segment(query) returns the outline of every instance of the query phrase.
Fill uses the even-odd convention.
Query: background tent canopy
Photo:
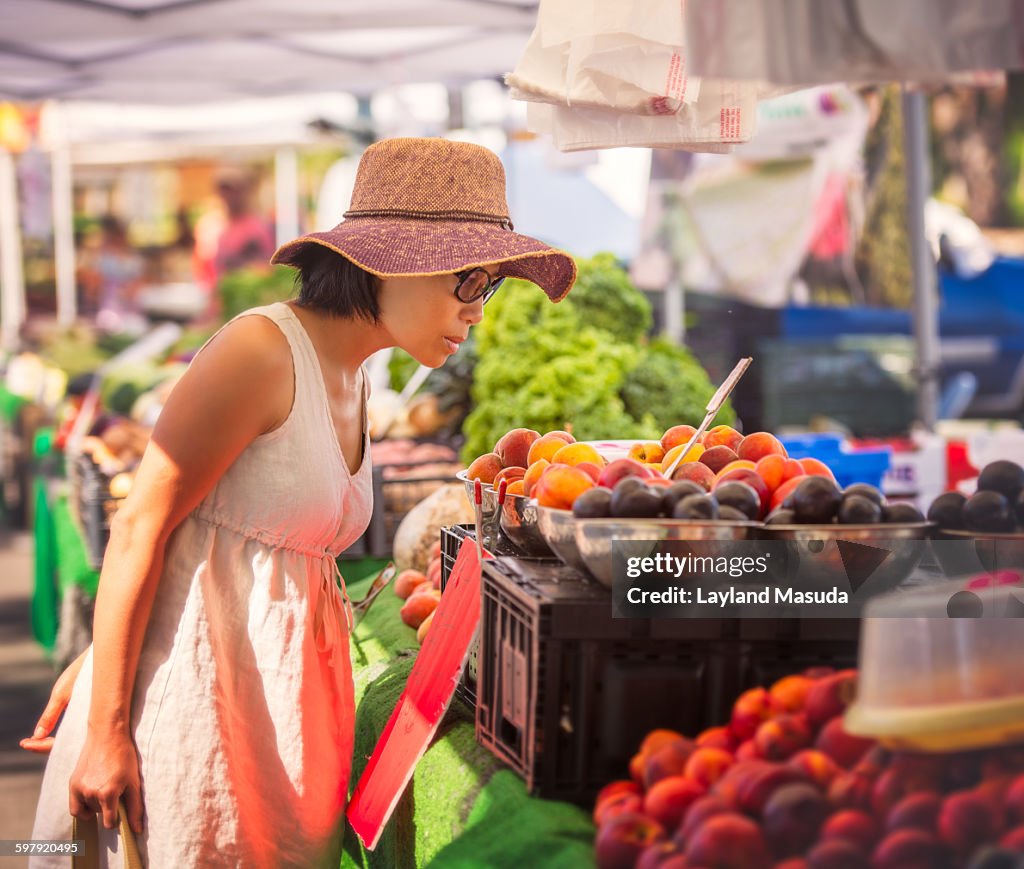
[[[512,68],[534,24],[537,3],[524,0],[302,0],[50,0],[3,0],[0,6],[0,98],[29,101],[51,98],[136,102],[192,103],[239,97],[332,91],[361,94],[408,80],[454,82],[499,75]]]

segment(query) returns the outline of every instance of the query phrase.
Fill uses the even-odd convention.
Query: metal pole
[[[275,157],[275,192],[276,238],[278,247],[295,238],[300,234],[299,223],[299,194],[298,161],[296,148],[283,147],[277,150]]]
[[[57,321],[62,326],[69,326],[77,319],[77,303],[75,273],[75,252],[73,222],[73,188],[70,149],[63,113],[61,107],[53,107],[53,111],[62,113],[58,121],[59,127],[51,157],[52,204],[54,225],[54,246],[57,310]]]
[[[18,213],[17,185],[14,158],[8,151],[0,147],[0,344],[5,350],[12,351],[17,348],[20,329],[25,317],[25,293],[22,257],[22,247]]]
[[[911,92],[904,86],[902,96],[904,135],[904,149],[907,179],[908,230],[914,286],[912,316],[916,349],[916,366],[919,383],[918,406],[918,419],[928,432],[934,431],[938,410],[938,373],[940,361],[940,344],[935,263],[925,235],[924,207],[931,190],[931,180],[925,96],[920,92]]]
[[[664,312],[664,333],[674,344],[683,345],[685,341],[685,297],[683,288],[680,280],[678,267],[673,263],[669,280],[663,292]]]

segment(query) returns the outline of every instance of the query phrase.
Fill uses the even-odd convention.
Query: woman
[[[576,279],[569,256],[510,230],[501,163],[486,148],[436,139],[395,139],[375,144],[363,154],[347,219],[330,231],[305,236],[280,248],[273,260],[299,269],[299,298],[245,313],[221,330],[195,359],[164,408],[128,499],[117,515],[104,562],[96,608],[93,647],[61,677],[29,748],[46,749],[46,736],[74,683],[45,773],[33,838],[69,839],[71,817],[101,813],[101,846],[113,849],[117,799],[122,796],[148,866],[338,866],[353,739],[354,703],[349,648],[351,613],[334,557],[362,534],[371,513],[364,360],[381,347],[400,346],[425,365],[440,366],[482,317],[483,304],[506,275],[532,280],[557,302]]]

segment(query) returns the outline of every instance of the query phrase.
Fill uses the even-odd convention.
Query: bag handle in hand
[[[85,853],[72,856],[72,869],[99,869],[99,846],[98,817],[92,814],[88,820],[82,820],[76,817],[72,817],[72,840],[83,840]],[[129,824],[123,800],[118,802],[118,826],[125,869],[144,869],[134,834]]]

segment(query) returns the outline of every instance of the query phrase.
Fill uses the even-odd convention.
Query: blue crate
[[[786,435],[780,438],[791,458],[815,458],[827,464],[833,472],[839,485],[845,487],[854,483],[866,483],[880,488],[884,474],[890,466],[892,451],[889,447],[875,449],[849,450],[845,447],[842,436],[834,433]]]

